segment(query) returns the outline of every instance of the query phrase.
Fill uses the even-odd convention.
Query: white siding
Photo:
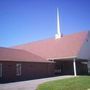
[[[79,55],[78,53],[78,58],[90,60],[90,33],[89,31],[86,39],[83,45],[80,50]]]

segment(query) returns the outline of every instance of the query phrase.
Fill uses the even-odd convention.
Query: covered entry
[[[79,75],[84,75],[88,74],[88,70],[87,63],[88,61],[87,60],[73,59],[66,59],[64,60],[55,60],[55,75],[76,75],[74,76]]]

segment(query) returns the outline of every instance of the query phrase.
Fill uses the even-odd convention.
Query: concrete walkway
[[[55,80],[63,79],[73,77],[75,76],[59,76],[57,77],[53,77],[40,79],[33,80],[25,81],[17,82],[4,84],[0,84],[0,90],[36,90],[37,86],[45,82]]]

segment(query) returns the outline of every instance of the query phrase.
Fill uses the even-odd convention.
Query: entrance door
[[[62,73],[62,63],[60,62],[56,62],[55,65],[55,75],[61,75]]]
[[[55,68],[55,75],[73,75],[73,62],[71,61],[56,61]]]
[[[76,62],[77,70],[77,74],[80,75],[87,75],[88,73],[88,71],[87,62],[82,61],[78,61]]]

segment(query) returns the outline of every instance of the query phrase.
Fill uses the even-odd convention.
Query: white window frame
[[[16,76],[21,76],[21,71],[22,65],[19,63],[17,63],[16,66]]]
[[[2,63],[0,63],[0,77],[2,77]]]

